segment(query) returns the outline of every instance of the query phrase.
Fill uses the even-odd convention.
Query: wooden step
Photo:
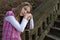
[[[60,37],[54,36],[56,35],[48,34],[50,35],[46,35],[49,37],[56,40],[60,40]]]
[[[54,28],[55,29],[51,28],[49,34],[56,35],[58,37],[60,37],[60,30],[57,30],[57,27],[56,29]]]
[[[53,27],[55,27],[60,28],[60,22],[59,21],[55,21]]]
[[[57,20],[60,20],[60,15],[58,15],[57,18]]]
[[[48,36],[45,36],[44,40],[56,40]]]
[[[60,22],[60,20],[56,20],[56,22]]]
[[[60,28],[54,27],[50,27],[53,29],[60,30]]]

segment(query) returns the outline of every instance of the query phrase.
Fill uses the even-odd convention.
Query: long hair
[[[20,17],[21,19],[20,15],[21,11],[24,6],[29,6],[31,9],[32,11],[32,5],[30,3],[26,2],[22,2],[20,5],[15,8],[12,8],[12,10],[14,13],[15,17],[18,22],[20,22]]]

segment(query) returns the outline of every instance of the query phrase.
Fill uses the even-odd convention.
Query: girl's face
[[[24,16],[25,14],[30,13],[30,9],[31,10],[29,6],[24,6],[21,11],[20,16]]]

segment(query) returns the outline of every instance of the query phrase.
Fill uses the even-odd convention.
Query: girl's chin
[[[24,15],[19,15],[22,16]]]
[[[19,15],[22,16],[24,15]]]

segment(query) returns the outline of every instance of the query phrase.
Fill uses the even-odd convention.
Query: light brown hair
[[[25,6],[29,6],[31,9],[32,11],[32,5],[28,2],[22,2],[20,5],[15,8],[12,9],[18,22],[20,21],[20,13],[23,7]]]

